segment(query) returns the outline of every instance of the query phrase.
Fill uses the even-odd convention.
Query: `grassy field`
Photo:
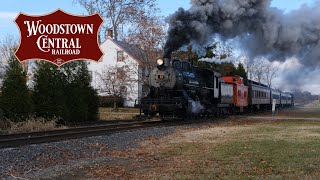
[[[160,169],[161,175],[168,174],[175,178],[184,179],[203,178],[210,179],[215,178],[238,179],[256,178],[279,179],[295,179],[318,178],[320,175],[320,159],[319,155],[320,151],[320,122],[292,121],[277,121],[279,122],[260,123],[248,126],[244,125],[236,127],[219,127],[185,133],[177,139],[171,140],[167,147],[163,149],[158,157],[167,161],[167,165],[173,164],[170,169]]]
[[[86,172],[87,177],[137,179],[318,179],[320,176],[320,122],[316,121],[258,121],[247,119],[233,120],[225,122],[216,124],[208,124],[205,128],[181,130],[175,134],[164,139],[158,140],[151,139],[142,144],[142,148],[132,151],[126,151],[114,153],[112,157],[119,158],[123,163],[117,164],[100,165],[92,170]]]
[[[132,119],[137,115],[139,115],[139,109],[137,108],[119,108],[115,110],[114,108],[99,108],[99,115],[101,120],[125,120]]]

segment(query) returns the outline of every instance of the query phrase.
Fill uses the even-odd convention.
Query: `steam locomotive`
[[[280,108],[289,107],[294,105],[294,98],[292,94],[272,89],[263,84],[249,80],[245,80],[239,76],[222,76],[218,72],[207,69],[199,68],[185,61],[181,61],[178,59],[171,60],[168,58],[157,60],[157,67],[152,70],[148,78],[150,88],[147,96],[141,99],[140,107],[144,114],[148,116],[154,116],[157,114],[164,119],[179,118],[186,119],[191,117],[206,116],[218,116],[244,112],[249,111],[255,111],[271,109],[273,100],[275,103],[275,107]]]

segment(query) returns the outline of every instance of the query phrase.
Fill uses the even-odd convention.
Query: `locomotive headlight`
[[[160,66],[164,64],[164,61],[162,59],[158,59],[157,62],[158,65]]]

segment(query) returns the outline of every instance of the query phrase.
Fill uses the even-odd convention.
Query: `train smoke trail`
[[[170,57],[171,52],[177,50],[182,46],[194,42],[201,44],[206,42],[214,35],[218,35],[225,39],[232,39],[236,38],[240,40],[242,46],[246,48],[252,57],[263,55],[267,55],[271,58],[275,59],[280,57],[284,59],[288,57],[297,56],[301,61],[301,63],[311,67],[319,64],[320,56],[320,1],[316,1],[312,7],[305,5],[294,11],[285,14],[280,10],[270,6],[271,0],[191,0],[191,7],[188,11],[181,8],[167,19],[169,26],[168,35],[164,51],[164,57]]]

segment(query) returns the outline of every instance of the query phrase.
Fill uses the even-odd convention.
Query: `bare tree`
[[[143,16],[138,22],[129,29],[127,35],[123,40],[125,42],[130,43],[128,44],[133,44],[142,49],[146,54],[149,60],[153,60],[154,61],[162,56],[162,47],[163,49],[166,33],[166,27],[164,22],[160,17],[156,16]]]
[[[12,56],[15,52],[16,48],[18,47],[17,42],[17,40],[12,36],[7,36],[1,41],[0,46],[0,82],[1,84],[5,71],[5,69],[8,64],[8,62]]]
[[[141,17],[145,16],[149,14],[153,14],[154,10],[156,7],[156,0],[75,0],[75,2],[79,4],[86,9],[89,14],[96,13],[100,14],[104,20],[103,30],[102,30],[104,37],[108,29],[113,29],[114,34],[114,38],[117,39],[121,35],[121,31],[124,27],[128,28],[131,24],[140,21]]]
[[[121,97],[122,97],[126,96],[128,92],[132,93],[134,90],[133,86],[138,80],[135,75],[136,74],[135,70],[128,68],[130,67],[125,65],[120,67],[114,66],[105,66],[103,70],[99,74],[97,71],[97,74],[101,81],[100,88],[101,89],[105,92],[106,92],[110,95]]]
[[[242,61],[243,61],[247,70],[249,80],[250,79],[256,81],[260,83],[264,83],[270,87],[272,87],[272,82],[276,76],[278,71],[278,68],[272,63],[266,59],[264,58],[256,58],[250,61],[247,57],[244,57]]]
[[[121,76],[117,74],[119,73],[117,68],[113,66],[107,66],[103,69],[102,73],[97,73],[98,76],[102,82],[100,89],[102,89],[109,94],[115,96],[119,96],[119,98],[122,94],[122,88],[128,83],[125,81],[125,77],[121,77]]]
[[[266,62],[262,60],[260,61],[256,59],[251,63],[251,74],[252,80],[254,80],[260,83],[263,83],[263,81],[265,70],[267,66],[267,63]]]
[[[266,66],[266,62],[264,60],[260,60],[256,58],[254,59],[250,59],[247,57],[243,57],[243,59],[242,60],[247,70],[248,78],[248,79],[256,81],[260,83],[262,83],[263,79],[264,70]]]
[[[277,76],[278,68],[271,63],[269,61],[269,63],[265,68],[264,79],[265,83],[269,86],[267,87],[272,87],[272,83],[275,77]]]
[[[18,46],[17,41],[14,37],[10,36],[6,36],[2,42],[0,44],[0,52],[1,64],[6,64],[6,63],[12,55],[13,54],[14,54]]]

